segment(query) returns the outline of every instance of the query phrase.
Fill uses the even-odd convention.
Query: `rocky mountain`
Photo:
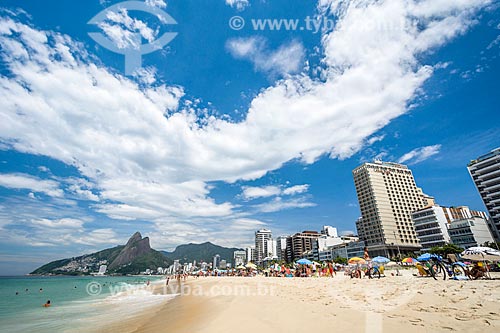
[[[143,238],[139,232],[136,232],[128,241],[126,245],[103,250],[98,252],[77,257],[54,261],[42,266],[31,273],[39,275],[55,274],[70,275],[83,275],[98,271],[100,265],[108,265],[108,273],[123,274],[136,274],[149,269],[155,270],[159,267],[167,267],[173,262],[164,255],[158,251],[151,249],[148,237]]]
[[[226,260],[229,262],[233,262],[233,255],[234,251],[241,250],[237,248],[228,248],[216,245],[209,242],[206,242],[201,244],[196,244],[192,243],[178,246],[173,252],[161,251],[165,256],[172,260],[180,260],[182,263],[187,262],[191,262],[195,260],[199,262],[203,261],[211,263],[215,254],[219,254],[221,258]]]

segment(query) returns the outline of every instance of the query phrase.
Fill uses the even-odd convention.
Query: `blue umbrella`
[[[373,257],[372,261],[378,263],[386,263],[390,261],[391,260],[387,258],[382,256],[378,256],[374,258]]]
[[[302,259],[301,259],[295,262],[298,264],[305,265],[309,265],[313,263],[309,260],[304,258]]]
[[[429,261],[431,259],[436,258],[440,260],[442,260],[442,257],[438,255],[429,253],[425,253],[421,255],[416,259],[419,261]]]

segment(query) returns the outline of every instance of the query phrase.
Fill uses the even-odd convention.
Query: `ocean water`
[[[167,301],[175,296],[153,294],[151,287],[147,287],[146,283],[149,279],[152,286],[157,283],[162,283],[158,277],[105,277],[0,277],[0,332],[23,332],[91,332],[112,322],[130,318],[141,313],[149,308]],[[47,300],[51,301],[51,307],[42,307]]]

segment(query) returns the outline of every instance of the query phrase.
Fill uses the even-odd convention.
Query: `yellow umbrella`
[[[256,269],[257,267],[256,265],[250,262],[244,266],[247,268]]]
[[[348,261],[349,264],[357,264],[355,263],[363,264],[367,262],[362,258],[358,257],[353,257],[354,258],[350,258]]]

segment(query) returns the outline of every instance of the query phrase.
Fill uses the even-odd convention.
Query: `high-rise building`
[[[212,269],[214,270],[218,268],[219,268],[220,262],[220,256],[221,255],[217,254],[213,257]]]
[[[227,267],[227,261],[223,259],[222,259],[219,264],[219,268],[222,270],[225,270]]]
[[[490,230],[497,241],[500,241],[500,148],[497,148],[485,155],[481,156],[477,159],[470,162],[468,166],[468,169],[473,180],[491,217],[491,224],[489,224]]]
[[[256,263],[260,264],[267,255],[268,254],[267,243],[268,240],[272,239],[272,234],[270,230],[266,229],[262,229],[255,232],[255,259]]]
[[[320,235],[320,233],[313,231],[302,231],[304,232],[294,234],[291,238],[292,246],[293,256],[292,260],[296,260],[302,258],[303,254],[308,251],[312,251],[313,247],[313,244]]]
[[[256,259],[254,258],[256,257],[255,252],[255,248],[251,247],[247,247],[245,251],[246,251],[246,263],[251,262],[255,262]]]
[[[287,260],[286,256],[287,244],[287,238],[291,237],[289,236],[278,236],[276,240],[277,254],[278,260],[282,260],[285,261]]]
[[[277,257],[277,245],[276,240],[275,240],[271,238],[265,241],[265,258],[271,258],[276,259]]]
[[[235,267],[240,265],[244,265],[246,262],[247,252],[242,250],[236,250],[238,251],[234,251],[233,255]]]
[[[360,238],[367,246],[371,255],[395,256],[402,252],[417,251],[421,248],[411,216],[412,212],[421,209],[429,204],[429,197],[424,195],[421,189],[417,187],[411,170],[406,165],[379,161],[371,163],[365,163],[353,170],[353,175],[360,208],[362,217],[355,223]]]

